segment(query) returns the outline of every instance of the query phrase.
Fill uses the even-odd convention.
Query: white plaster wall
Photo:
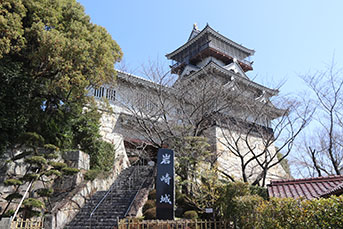
[[[133,83],[118,80],[116,85],[114,87],[116,90],[116,102],[109,102],[113,110],[113,113],[109,113],[103,112],[101,133],[105,140],[114,144],[118,143],[120,145],[116,145],[123,158],[127,158],[124,147],[122,143],[125,137],[142,139],[145,136],[141,136],[137,131],[127,129],[125,125],[127,121],[120,118],[120,114],[132,114],[128,107],[137,105],[137,97],[144,95],[148,97],[154,98],[153,92],[148,88],[137,85]],[[222,169],[229,172],[229,174],[239,179],[242,177],[241,171],[240,160],[230,152],[226,148],[220,141],[224,141],[222,130],[218,128],[214,131],[217,138],[214,144],[218,154],[220,155],[218,161]],[[236,106],[230,108],[232,109],[227,111],[227,115],[244,119],[255,121],[253,114],[247,114],[247,111],[243,111]],[[269,170],[267,177],[267,180],[274,179],[287,178],[287,175],[281,166],[282,165],[278,165]],[[250,180],[253,180],[259,172],[258,168],[255,164],[251,163],[248,168],[248,172],[251,176]],[[262,150],[262,146],[261,139],[250,137],[250,141]],[[245,96],[252,96],[252,92],[248,90],[248,87],[243,89]],[[201,67],[206,64],[211,59],[210,57],[203,60],[199,65]],[[270,146],[270,151],[275,151],[274,146]],[[241,143],[243,150],[247,150],[243,143]],[[262,124],[265,120],[258,120],[257,122]],[[222,61],[216,60],[221,65],[225,64],[220,62]]]

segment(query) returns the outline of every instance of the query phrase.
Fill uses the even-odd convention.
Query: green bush
[[[69,167],[66,167],[62,168],[63,175],[67,175],[68,176],[73,175],[79,172],[80,170],[76,168]]]
[[[4,181],[4,184],[8,186],[13,185],[22,185],[23,183],[23,182],[17,179],[8,179]]]
[[[268,202],[259,196],[255,195],[248,195],[246,196],[239,196],[234,198],[234,204],[232,216],[234,220],[233,221],[238,228],[258,228],[265,229],[284,228],[297,228],[301,229],[306,228],[343,228],[343,196],[337,197],[331,197],[327,199],[319,199],[309,200],[286,198],[271,198]]]
[[[113,168],[115,156],[115,150],[113,145],[107,142],[103,141],[99,132],[101,115],[98,109],[98,104],[91,102],[88,105],[88,109],[83,111],[83,115],[78,118],[73,126],[74,138],[74,145],[79,146],[81,150],[90,155],[90,169],[97,169],[103,171],[109,171]]]
[[[30,181],[28,182],[35,180],[37,180],[39,178],[39,174],[33,173],[27,173],[29,174],[25,174],[21,179],[25,181]]]
[[[47,164],[47,162],[45,158],[41,156],[33,156],[29,158],[27,158],[26,157],[25,162],[31,164],[33,164],[41,166],[45,164]]]
[[[267,188],[259,186],[255,186],[251,185],[249,187],[251,196],[252,195],[256,195],[260,196],[264,199],[267,200],[268,198],[268,193]]]
[[[151,208],[145,211],[143,215],[144,215],[144,219],[150,220],[155,219],[156,219],[156,208],[154,207],[155,208]]]
[[[51,169],[47,171],[44,171],[42,175],[49,176],[54,175],[58,177],[60,177],[62,174],[60,171],[52,169]]]
[[[43,156],[47,159],[57,159],[58,158],[58,154],[56,153],[50,153],[46,154]]]
[[[1,216],[6,217],[10,217],[14,215],[15,211],[14,209],[9,209],[9,210]]]
[[[42,189],[37,189],[36,191],[39,196],[44,197],[49,197],[53,194],[54,190],[51,188],[40,188]]]
[[[93,151],[89,153],[90,157],[90,165],[91,169],[97,169],[103,171],[109,171],[113,168],[115,157],[115,151],[114,146],[110,143],[100,140],[95,142],[95,146]]]
[[[152,208],[156,207],[156,202],[153,200],[147,200],[143,207],[142,212],[144,213],[148,210]]]
[[[100,171],[96,169],[92,169],[87,171],[86,172],[84,175],[85,180],[91,180],[91,181],[95,179],[99,175]]]
[[[25,132],[19,137],[20,141],[21,142],[29,146],[40,146],[44,144],[44,138],[40,135],[35,132]]]
[[[60,170],[65,167],[67,167],[67,165],[66,164],[62,162],[58,162],[50,161],[49,164],[50,165],[55,168],[55,169]]]
[[[12,193],[8,195],[5,199],[8,201],[10,201],[14,199],[21,199],[23,196],[19,193]]]
[[[52,144],[46,144],[45,143],[44,148],[51,151],[59,151],[60,149],[56,146]]]
[[[232,221],[234,221],[235,215],[234,216],[236,206],[236,202],[234,200],[235,197],[250,195],[249,183],[239,182],[232,182],[227,184],[220,197],[217,204],[219,205],[219,209],[222,209],[222,213],[223,217]]]
[[[186,211],[183,215],[183,218],[188,219],[196,219],[198,218],[198,214],[197,212],[193,210],[188,210],[190,211]]]
[[[41,201],[37,199],[32,198],[28,198],[23,201],[23,206],[28,207],[34,208],[38,208],[43,209],[44,207],[44,203]]]
[[[254,226],[259,219],[258,216],[259,216],[256,209],[259,205],[263,203],[263,198],[257,195],[246,195],[244,196],[236,196],[233,200],[233,205],[232,212],[234,224],[240,228],[254,228]]]
[[[150,191],[148,195],[148,199],[151,200],[156,200],[156,189],[154,189]]]

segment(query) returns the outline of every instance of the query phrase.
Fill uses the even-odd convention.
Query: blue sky
[[[213,28],[232,40],[256,51],[255,55],[250,59],[254,61],[254,71],[248,73],[250,77],[267,86],[275,86],[282,81],[287,80],[281,89],[281,93],[297,93],[306,89],[298,75],[325,69],[326,65],[331,63],[333,56],[338,65],[342,66],[343,60],[343,1],[295,0],[280,1],[274,0],[244,0],[240,1],[220,0],[204,1],[182,0],[167,1],[157,0],[132,0],[125,1],[103,0],[78,0],[85,8],[86,13],[91,16],[92,22],[105,27],[123,50],[125,64],[134,74],[140,74],[140,67],[150,61],[160,61],[166,66],[171,63],[164,56],[186,42],[194,24],[197,23],[200,31],[207,23]]]

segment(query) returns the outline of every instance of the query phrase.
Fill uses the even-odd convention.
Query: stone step
[[[110,189],[111,190],[106,197],[93,214],[91,218],[90,217],[91,213],[107,192],[108,191],[102,191],[96,192],[88,202],[84,206],[75,217],[65,228],[69,229],[88,228],[99,228],[104,229],[109,228],[113,229],[117,222],[117,217],[122,218],[127,210],[138,189],[140,188],[142,183],[150,172],[149,167],[141,167],[139,172],[135,171],[135,167],[131,167],[126,169],[120,174],[116,180],[112,185]],[[133,177],[138,177],[138,179],[133,179]]]

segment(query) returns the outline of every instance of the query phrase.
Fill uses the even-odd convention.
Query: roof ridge
[[[254,55],[255,51],[256,50],[250,49],[230,39],[216,31],[211,27],[207,24],[203,29],[199,31],[199,33],[175,50],[170,53],[168,53],[165,55],[169,60],[171,56],[187,47],[201,37],[202,35],[207,33],[208,32],[209,32],[225,42],[236,48],[241,50],[242,51],[251,54],[248,56],[250,56]]]
[[[155,84],[157,83],[149,79],[143,78],[145,77],[140,76],[130,73],[117,69],[115,69],[115,71],[126,75],[129,76],[131,76],[139,79],[142,80]]]
[[[250,49],[230,39],[216,31],[210,26],[207,24],[205,28],[206,29],[210,30],[214,35],[216,35],[221,39],[229,43],[234,46],[237,46],[235,47],[242,50],[243,51],[248,52],[251,54],[249,55],[254,55],[255,51],[256,50]]]
[[[293,179],[285,179],[275,180],[271,180],[269,185],[277,184],[292,183],[300,183],[305,182],[318,181],[322,181],[338,179],[342,179],[343,182],[343,175],[331,175],[329,176],[313,177],[309,178]]]

